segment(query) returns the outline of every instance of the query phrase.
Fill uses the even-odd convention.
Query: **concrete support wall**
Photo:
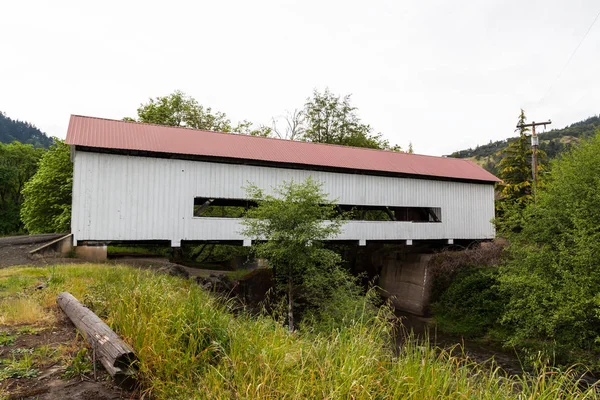
[[[383,260],[383,264],[379,280],[379,286],[381,287],[383,295],[391,299],[393,304],[397,309],[419,315],[425,315],[429,303],[430,289],[430,285],[428,273],[428,265],[431,255],[427,254],[405,253],[399,251],[388,255]]]
[[[103,261],[107,260],[107,245],[95,245],[93,246],[83,245],[81,246],[75,246],[75,252],[76,256],[83,259],[91,261]]]

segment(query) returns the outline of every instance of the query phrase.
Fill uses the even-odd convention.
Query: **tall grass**
[[[493,365],[482,366],[469,361],[462,353],[437,350],[427,344],[408,340],[399,353],[392,348],[393,326],[384,310],[377,317],[366,320],[357,319],[343,329],[334,329],[327,333],[289,332],[273,319],[265,316],[234,315],[226,302],[217,300],[190,281],[131,268],[87,265],[83,266],[61,266],[44,270],[50,282],[47,290],[30,294],[42,307],[52,304],[58,291],[68,290],[98,313],[133,346],[141,361],[140,378],[146,393],[165,399],[207,398],[228,399],[234,398],[253,399],[398,399],[402,398],[423,399],[445,398],[476,399],[553,399],[557,398],[572,399],[598,398],[595,387],[581,390],[575,370],[564,372],[542,369],[538,375],[510,378]],[[18,274],[28,270],[16,269]]]

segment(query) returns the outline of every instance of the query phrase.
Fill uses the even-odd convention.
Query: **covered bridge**
[[[74,170],[72,216],[73,244],[80,245],[93,242],[168,241],[172,247],[180,247],[182,241],[201,242],[238,242],[248,246],[251,242],[240,234],[239,211],[249,206],[244,188],[250,182],[268,191],[284,181],[301,181],[310,176],[321,182],[331,199],[337,199],[341,210],[356,210],[354,219],[347,221],[336,240],[354,242],[363,246],[369,241],[411,243],[418,241],[486,240],[494,238],[494,184],[498,179],[471,161],[323,144],[310,143],[112,120],[72,115],[70,120],[66,142],[71,145]]]

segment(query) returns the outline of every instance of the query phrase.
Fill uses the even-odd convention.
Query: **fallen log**
[[[119,338],[117,334],[113,331],[94,313],[82,304],[73,296],[67,292],[62,292],[57,297],[57,304],[69,318],[90,344],[98,359],[110,375],[114,378],[116,383],[120,385],[129,385],[133,384],[135,380],[135,376],[138,366],[138,360],[132,348]]]

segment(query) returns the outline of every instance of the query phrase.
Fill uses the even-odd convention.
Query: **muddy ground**
[[[0,382],[0,393],[10,399],[69,400],[84,400],[135,399],[139,398],[138,394],[115,386],[100,364],[97,364],[95,378],[93,371],[85,374],[69,378],[64,375],[70,363],[80,349],[86,347],[82,338],[77,336],[75,328],[71,322],[61,312],[56,311],[56,322],[50,326],[31,327],[27,326],[12,326],[8,328],[2,328],[3,335],[16,336],[13,341],[0,345],[0,359],[18,359],[29,353],[41,348],[46,348],[46,355],[24,376],[18,377],[10,377]],[[0,368],[10,368],[10,365],[2,365]]]
[[[122,389],[114,385],[112,380],[98,362],[95,375],[93,371],[70,378],[65,377],[65,372],[78,351],[88,347],[84,340],[77,335],[75,327],[62,312],[56,310],[56,322],[49,326],[0,326],[0,339],[10,337],[15,338],[7,342],[0,340],[0,380],[0,398],[16,399],[63,400],[86,400],[133,399],[139,398],[137,393]],[[32,250],[63,235],[32,235],[0,238],[0,268],[19,265],[45,266],[50,264],[79,263],[84,261],[73,258],[39,257],[32,258],[27,254]],[[25,374],[16,372],[12,373],[10,360],[19,360],[27,356],[34,356],[36,349],[45,348],[53,356],[36,360],[35,366]],[[15,376],[1,380],[11,373]]]

